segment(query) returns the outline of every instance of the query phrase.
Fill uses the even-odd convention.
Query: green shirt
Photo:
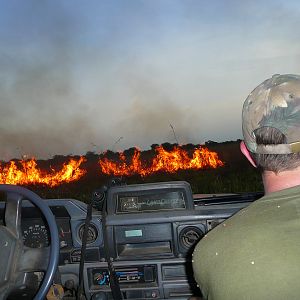
[[[210,300],[277,300],[282,299],[287,300],[300,299],[300,186],[269,194],[256,201],[230,218],[207,234],[197,245],[193,254],[193,261],[194,275],[203,293],[204,297]]]

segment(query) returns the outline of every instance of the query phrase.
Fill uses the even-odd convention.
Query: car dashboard
[[[108,265],[106,259],[104,244],[106,241],[108,251],[112,259],[122,293],[123,299],[187,299],[191,296],[200,296],[201,292],[193,278],[193,274],[191,262],[191,253],[195,244],[209,231],[235,213],[250,204],[253,200],[237,202],[215,203],[207,203],[190,199],[194,203],[199,203],[180,210],[121,214],[109,213],[110,207],[107,207],[108,213],[106,220],[107,240],[103,237],[102,212],[93,209],[92,216],[88,229],[87,240],[83,272],[83,281],[84,291],[87,299],[98,299],[97,295],[105,295],[105,299],[113,299],[110,288]],[[75,299],[76,292],[79,281],[79,268],[84,227],[87,211],[87,204],[74,199],[44,199],[55,217],[59,236],[60,248],[58,274],[60,284],[73,296],[65,299]],[[37,248],[49,246],[49,231],[45,222],[38,209],[29,202],[25,200],[22,205],[21,224],[24,245],[28,247]],[[5,202],[0,202],[0,222],[3,222],[5,206]],[[128,189],[124,198],[128,199]],[[120,192],[117,187],[114,192]]]

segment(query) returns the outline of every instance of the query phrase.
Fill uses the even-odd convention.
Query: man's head
[[[289,75],[275,75],[271,78],[265,81],[253,90],[244,103],[242,116],[244,141],[245,145],[256,165],[264,170],[272,171],[277,173],[286,170],[290,170],[300,166],[300,76],[288,74]],[[242,147],[243,154],[246,149]]]

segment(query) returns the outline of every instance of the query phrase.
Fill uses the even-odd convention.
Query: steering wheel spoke
[[[16,239],[20,239],[22,235],[21,228],[21,207],[23,196],[17,193],[16,193],[11,192],[7,193],[7,200],[5,214],[5,222],[6,226],[14,236]]]
[[[21,251],[20,244],[18,241],[8,228],[4,226],[0,226],[0,251],[1,255],[0,256],[0,300],[1,296],[11,289],[12,285],[16,278],[16,264],[15,257],[18,257]]]

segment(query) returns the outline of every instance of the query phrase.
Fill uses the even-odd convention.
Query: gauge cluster
[[[49,230],[47,226],[42,218],[23,218],[21,224],[24,245],[31,248],[41,248],[46,247],[50,245],[50,239]],[[59,236],[60,244],[60,248],[72,248],[73,246],[72,236],[70,224],[70,220],[66,218],[67,219],[60,219],[56,219]]]
[[[31,248],[41,248],[46,247],[50,245],[50,235],[49,230],[46,223],[44,219],[41,215],[38,209],[34,207],[23,207],[21,216],[22,214],[21,226],[23,238],[24,245]],[[66,209],[62,206],[53,206],[55,207],[50,207],[56,219],[57,228],[59,233],[60,247],[61,249],[66,248],[72,248],[73,244],[71,228],[70,223],[71,218]]]
[[[25,246],[32,248],[41,248],[49,246],[50,242],[50,238],[48,228],[46,228],[45,224],[42,219],[24,219],[26,220],[22,220],[22,225],[23,241]]]

